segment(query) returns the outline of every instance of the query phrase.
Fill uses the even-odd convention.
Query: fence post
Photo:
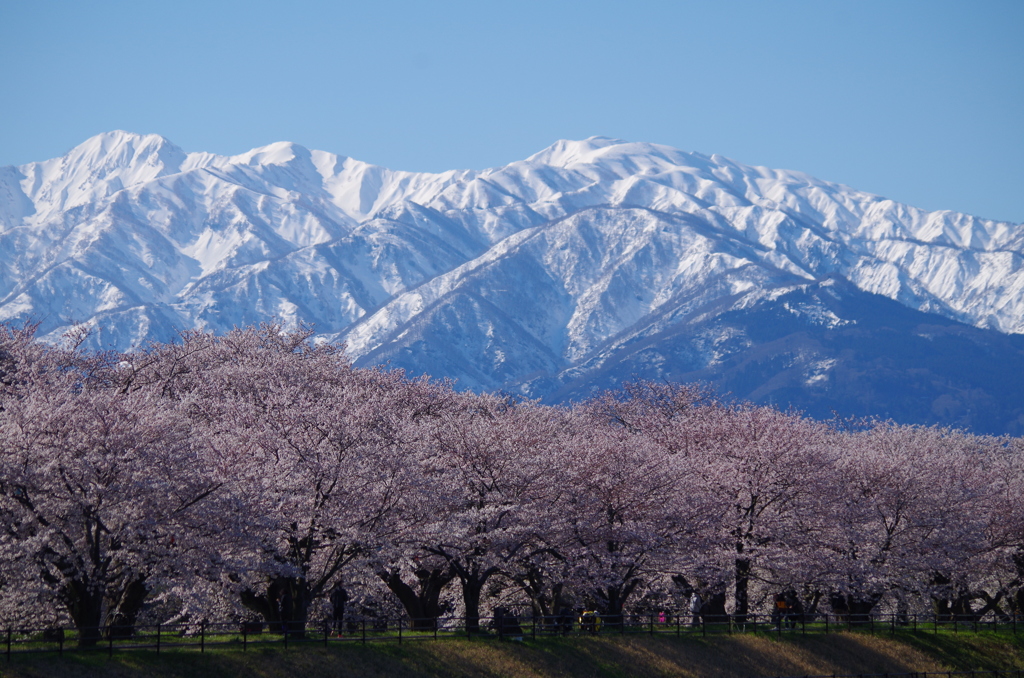
[[[402,642],[402,631],[404,624],[403,622],[400,618],[397,623],[398,629],[398,643],[401,644]]]
[[[112,657],[113,637],[113,627],[108,625],[107,629],[108,633],[108,658]]]
[[[201,644],[200,642],[201,649],[201,653],[204,653],[205,649],[205,633],[206,621],[202,620],[200,624],[201,629]]]
[[[365,646],[366,640],[366,621],[364,618],[362,621],[361,628],[362,642]]]
[[[655,614],[651,613],[650,618],[649,635],[653,637],[654,631],[654,615]]]
[[[825,633],[828,634],[829,632],[829,617],[827,612],[824,616],[825,620]]]
[[[8,663],[10,663],[11,659],[12,630],[9,626],[7,631],[6,644],[6,658]]]
[[[706,637],[706,621],[704,615],[700,615],[701,628],[702,632],[702,637]]]
[[[243,651],[247,651],[247,631],[248,627],[246,622],[242,623],[243,647]]]
[[[156,638],[156,649],[158,655],[160,653],[161,645],[161,625],[159,622],[156,626],[157,635]]]
[[[679,637],[680,637],[681,630],[680,626],[680,615],[676,614],[677,639]]]
[[[63,652],[64,636],[63,629],[61,629],[58,638],[59,648],[59,657],[60,655],[62,658]]]
[[[324,627],[324,644],[325,650],[328,646],[328,639],[330,634],[331,626],[331,622],[325,622]],[[401,642],[401,627],[399,624],[399,642]]]

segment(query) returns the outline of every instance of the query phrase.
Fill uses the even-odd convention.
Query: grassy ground
[[[771,637],[763,635],[714,636],[705,639],[637,636],[613,637],[549,638],[516,642],[476,639],[472,641],[451,639],[402,643],[340,644],[326,649],[318,646],[235,649],[209,648],[202,655],[195,649],[165,651],[158,655],[153,650],[125,651],[108,658],[104,652],[14,656],[8,665],[0,658],[0,676],[15,678],[90,678],[94,676],[135,677],[140,676],[198,678],[219,676],[292,677],[308,678],[357,676],[399,678],[443,677],[602,677],[659,676],[740,678],[837,674],[885,673],[985,669],[1024,669],[1024,633],[1017,637],[1003,633],[958,634],[897,633],[895,638],[847,632],[822,635]]]

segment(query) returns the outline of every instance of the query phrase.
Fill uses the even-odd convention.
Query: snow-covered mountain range
[[[277,143],[232,157],[183,151],[162,137],[113,132],[94,137],[57,159],[0,169],[0,321],[38,320],[43,334],[56,338],[75,323],[90,323],[96,346],[123,348],[174,337],[176,330],[197,327],[219,331],[272,318],[311,323],[326,340],[343,341],[359,364],[386,362],[421,373],[455,377],[464,388],[501,389],[558,401],[631,377],[704,378],[738,395],[817,409],[838,402],[840,412],[889,414],[911,420],[963,423],[993,431],[1024,429],[1024,392],[1010,392],[942,372],[976,347],[1003,372],[1024,363],[1024,227],[951,212],[928,212],[792,171],[771,170],[663,146],[599,138],[560,142],[524,160],[493,169],[432,174],[395,171],[288,143]],[[897,332],[901,347],[953,336],[961,358],[943,353],[925,373],[920,416],[878,407],[870,392],[893,394],[925,368],[894,362],[890,387],[869,364],[886,331]],[[980,424],[981,394],[1005,402],[998,421]]]

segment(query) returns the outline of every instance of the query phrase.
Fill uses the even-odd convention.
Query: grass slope
[[[200,655],[196,650],[164,652],[158,656],[152,651],[121,652],[108,659],[104,653],[14,656],[8,665],[0,657],[0,676],[15,678],[68,678],[115,677],[202,678],[221,676],[379,677],[383,678],[468,677],[601,677],[658,676],[739,678],[835,674],[886,673],[980,669],[1024,669],[1024,635],[992,634],[938,635],[899,633],[895,639],[855,632],[824,635],[782,637],[740,635],[699,638],[644,637],[550,638],[515,643],[492,640],[442,640],[399,644],[339,645],[326,649],[314,646],[241,650],[217,648]]]

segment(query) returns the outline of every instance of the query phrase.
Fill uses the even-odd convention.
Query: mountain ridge
[[[613,363],[629,346],[677,331],[734,333],[747,339],[690,341],[696,374],[713,375],[716,364],[757,346],[743,322],[728,330],[716,319],[727,313],[761,313],[801,286],[840,280],[835,295],[878,295],[914,311],[932,314],[985,331],[1014,336],[1024,334],[1024,227],[951,212],[928,212],[794,171],[747,166],[723,157],[604,137],[558,142],[522,160],[489,169],[422,173],[397,171],[282,141],[233,156],[186,152],[162,137],[118,131],[94,136],[62,157],[0,170],[0,321],[39,320],[41,334],[54,340],[78,321],[94,327],[93,345],[120,349],[175,337],[175,331],[196,327],[222,331],[276,317],[288,324],[313,323],[322,340],[344,342],[359,365],[383,361],[414,371],[458,378],[464,388],[512,390],[533,397],[573,394]],[[852,326],[862,319],[841,317],[816,295],[816,309]],[[656,379],[670,367],[639,371]]]

